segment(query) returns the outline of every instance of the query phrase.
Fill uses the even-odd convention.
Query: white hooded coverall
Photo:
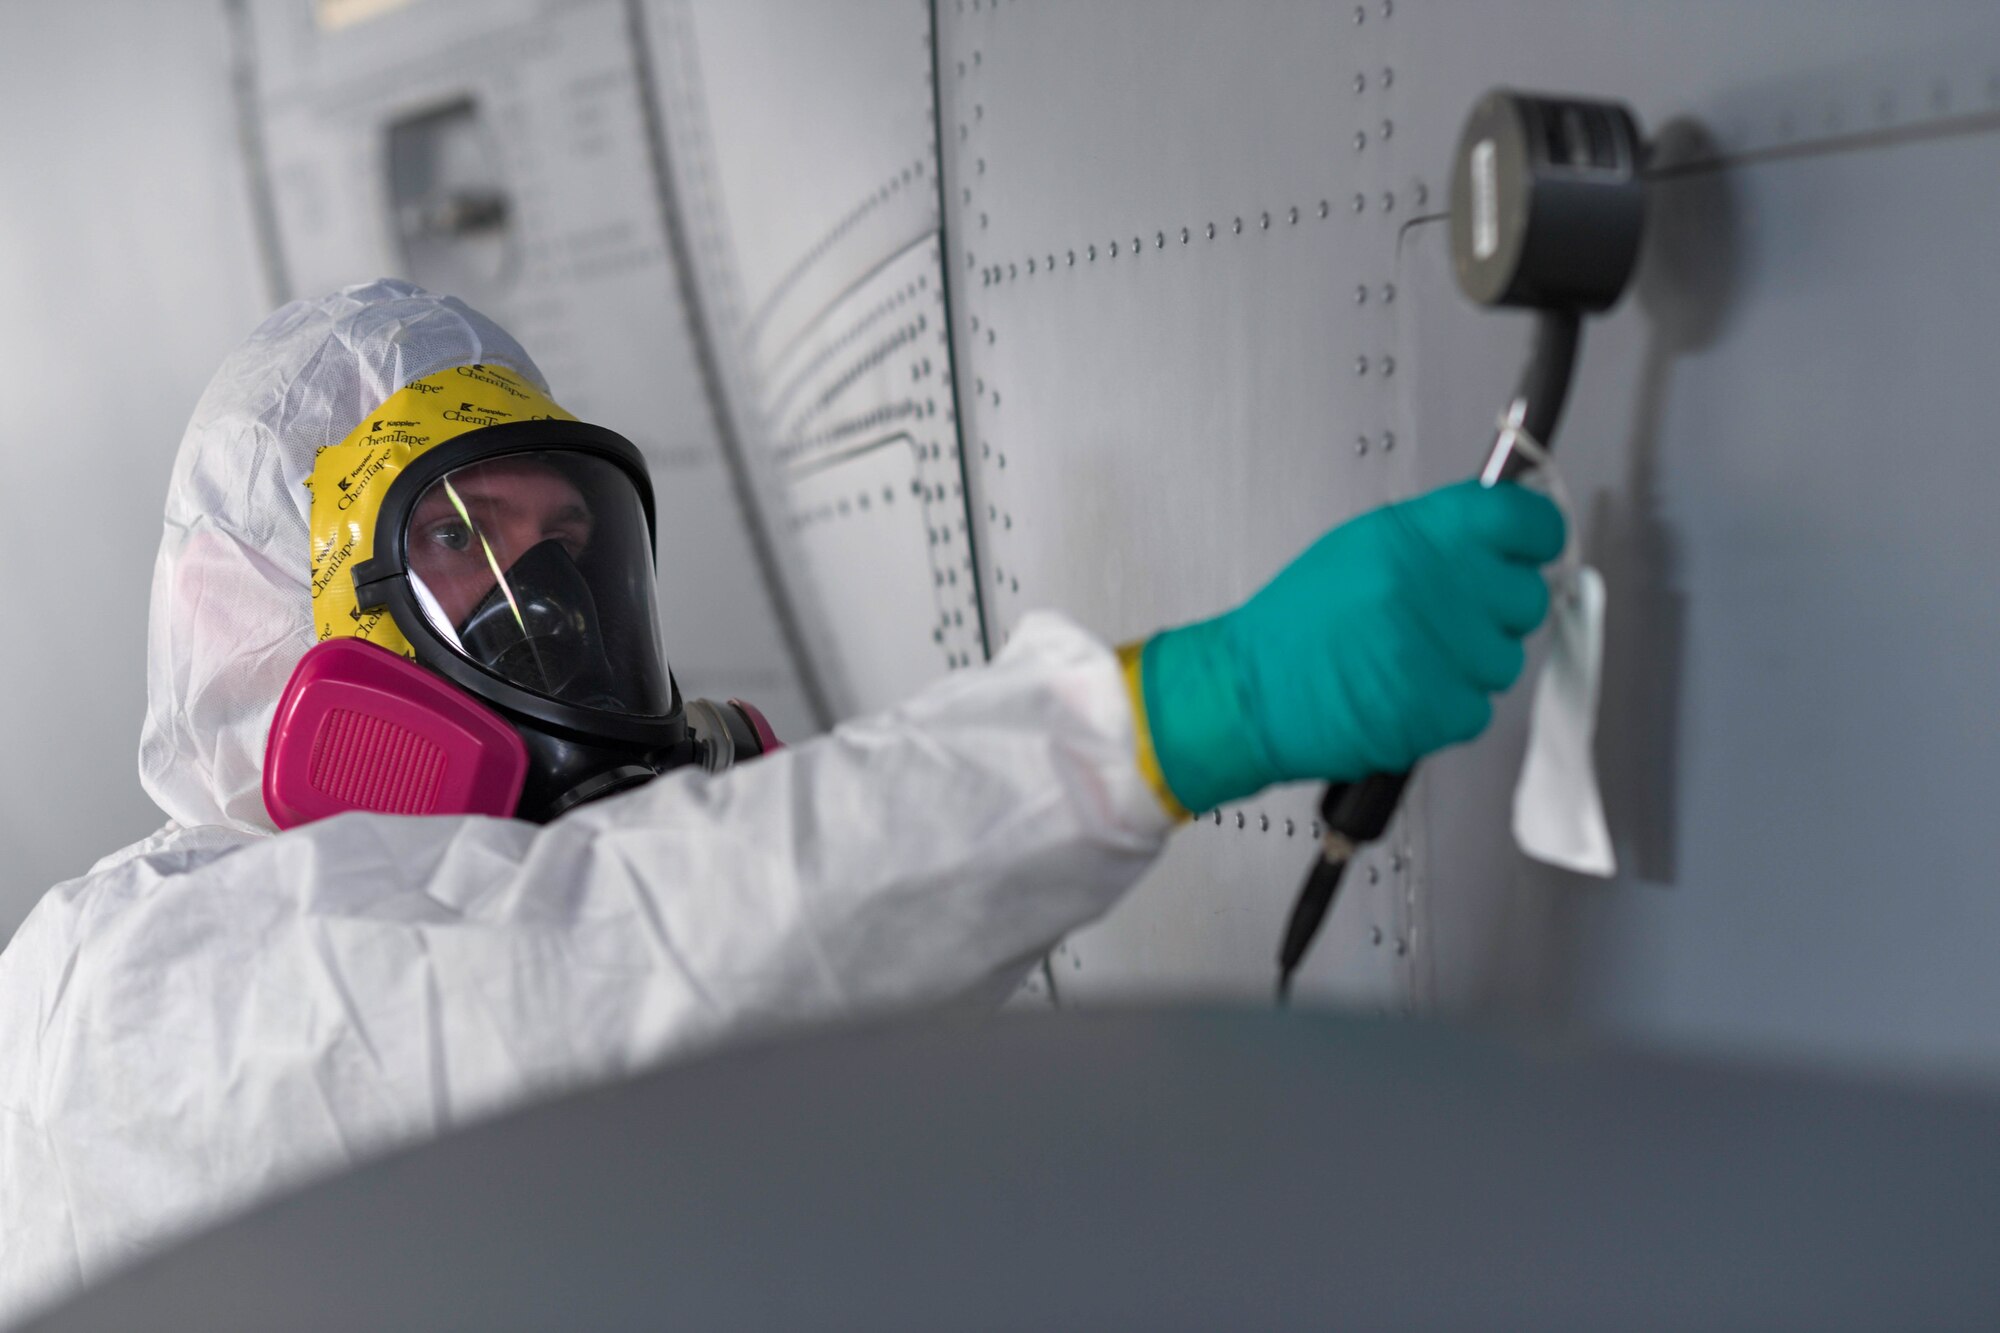
[[[904,706],[713,778],[685,769],[540,827],[507,819],[349,815],[275,834],[261,804],[261,767],[269,718],[295,664],[312,642],[305,479],[315,458],[401,385],[455,365],[496,361],[545,383],[515,340],[461,303],[387,280],[279,309],[228,358],[197,406],[172,473],[152,594],[142,782],[170,818],[161,830],[48,893],[0,957],[0,1324],[50,1302],[191,1230],[287,1187],[492,1112],[773,1024],[962,996],[1011,974],[1115,902],[1151,863],[1171,825],[1135,762],[1134,716],[1112,651],[1060,617],[1028,617],[995,663],[941,680]]]

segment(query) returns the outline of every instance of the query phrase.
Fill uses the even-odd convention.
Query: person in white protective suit
[[[52,1301],[183,1234],[284,1188],[513,1105],[775,1025],[1003,992],[1056,940],[1107,910],[1147,869],[1178,820],[1281,780],[1388,773],[1481,730],[1548,604],[1540,568],[1564,540],[1553,506],[1518,487],[1454,487],[1358,518],[1323,538],[1242,607],[1116,651],[1060,615],[1027,616],[996,661],[943,679],[898,708],[715,774],[658,650],[652,619],[649,488],[622,439],[569,418],[515,340],[459,302],[388,280],[280,308],[229,357],[195,409],[172,474],[153,586],[141,778],[169,822],[46,895],[0,958],[0,1323]],[[495,788],[458,809],[326,720],[309,753],[273,719],[317,663],[345,652],[422,679],[499,723]],[[382,774],[407,805],[368,803]]]

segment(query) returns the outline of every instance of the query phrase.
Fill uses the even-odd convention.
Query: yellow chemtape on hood
[[[373,554],[377,515],[391,483],[412,460],[437,445],[482,427],[527,420],[577,420],[521,375],[499,364],[471,364],[444,370],[405,385],[369,414],[342,442],[320,449],[305,485],[311,495],[310,518],[312,607],[317,642],[352,636],[412,657],[410,643],[384,608],[360,611],[351,570]]]

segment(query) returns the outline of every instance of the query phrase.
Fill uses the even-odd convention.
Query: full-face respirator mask
[[[402,389],[339,446],[323,450],[312,475],[314,611],[321,641],[301,659],[273,717],[264,767],[264,803],[280,829],[351,809],[403,814],[486,814],[546,822],[586,802],[640,785],[662,772],[692,764],[716,771],[779,746],[766,720],[748,703],[682,700],[661,648],[653,572],[654,503],[644,458],[623,436],[567,417],[527,381],[501,366],[459,367]]]

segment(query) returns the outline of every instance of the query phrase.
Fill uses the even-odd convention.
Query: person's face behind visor
[[[547,464],[529,458],[502,458],[456,470],[447,480],[432,487],[418,503],[408,529],[408,559],[411,570],[423,580],[452,626],[460,627],[496,587],[499,576],[524,554],[544,541],[557,540],[573,560],[581,560],[593,537],[594,516],[583,495],[567,477]]]
[[[495,457],[453,469],[418,496],[404,530],[407,571],[423,615],[448,648],[508,683],[565,703],[616,712],[665,717],[675,707],[675,694],[659,641],[649,511],[633,476],[613,461],[585,454],[541,450]]]

